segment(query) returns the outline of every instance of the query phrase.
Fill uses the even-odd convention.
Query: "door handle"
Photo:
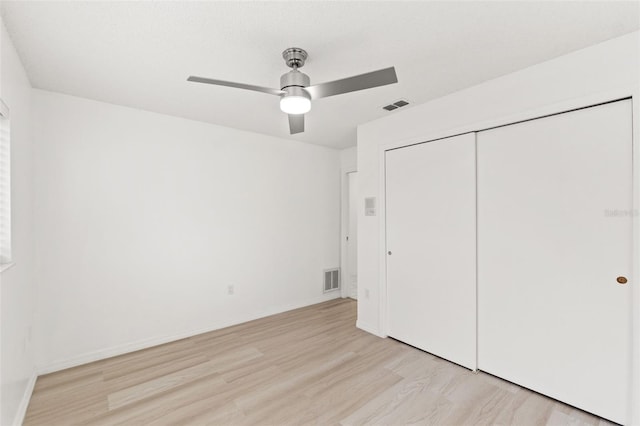
[[[619,284],[626,284],[628,282],[627,278],[623,276],[618,276],[616,280]]]

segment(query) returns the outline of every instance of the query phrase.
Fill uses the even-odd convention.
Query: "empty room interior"
[[[640,425],[640,73],[640,1],[0,1],[0,426],[130,425]]]

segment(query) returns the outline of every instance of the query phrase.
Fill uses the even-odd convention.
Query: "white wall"
[[[634,87],[638,94],[640,72],[639,61],[640,33],[636,32],[519,71],[452,94],[425,104],[400,111],[382,119],[358,127],[358,162],[360,197],[375,196],[379,198],[381,185],[380,157],[383,145],[394,143],[401,147],[404,141],[427,140],[435,135],[445,136],[450,129],[451,134],[463,129],[467,131],[478,130],[481,123],[541,108],[548,105],[605,92]],[[359,280],[358,322],[361,328],[385,336],[382,293],[384,287],[380,275],[383,258],[380,254],[384,241],[380,238],[383,224],[380,216],[366,217],[361,213],[358,220],[359,254],[358,272]],[[366,288],[370,290],[370,300],[361,297]],[[634,378],[637,388],[638,376],[637,369]]]
[[[357,170],[357,147],[355,146],[353,147],[344,149],[340,151],[340,156],[341,170],[345,171],[345,173]]]
[[[322,294],[323,269],[339,266],[340,204],[340,151],[331,149],[34,89],[36,161],[36,220],[39,297],[37,312],[38,365],[41,372],[53,370],[336,297],[339,293]],[[227,295],[228,285],[235,285],[235,295]]]
[[[33,274],[34,259],[33,216],[33,149],[30,131],[31,119],[31,87],[22,65],[16,53],[3,24],[0,21],[0,96],[10,109],[11,137],[12,231],[12,241],[14,266],[2,272],[0,276],[1,348],[1,363],[0,378],[1,384],[0,425],[11,425],[15,420],[20,421],[26,407],[25,395],[29,397],[35,371],[31,333],[33,320],[35,293]]]

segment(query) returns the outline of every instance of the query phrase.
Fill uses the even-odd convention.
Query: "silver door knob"
[[[392,252],[390,251],[388,251],[388,255],[392,255]]]

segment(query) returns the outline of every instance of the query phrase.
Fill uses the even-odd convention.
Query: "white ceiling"
[[[356,125],[397,112],[386,112],[380,107],[402,98],[421,103],[540,62],[639,29],[639,2],[319,2],[160,2],[85,2],[1,1],[4,22],[21,57],[34,87],[261,133],[340,148],[356,145]],[[280,75],[288,71],[280,52],[291,46],[306,48],[310,56],[304,69],[314,84],[395,65],[399,80],[398,84],[315,101],[306,121],[306,133],[290,137],[286,116],[279,109],[277,97],[260,93],[186,82],[187,75],[196,75],[278,88]]]

